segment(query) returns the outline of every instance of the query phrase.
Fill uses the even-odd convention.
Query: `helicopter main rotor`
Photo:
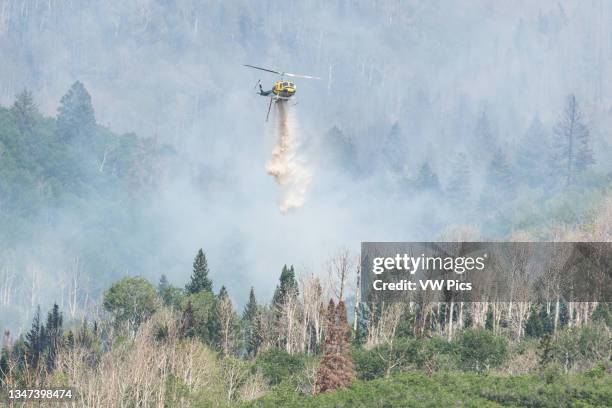
[[[307,79],[315,79],[319,80],[322,78],[313,76],[296,74],[269,69],[255,66],[247,64],[244,64],[244,66],[268,72],[277,74],[281,76],[282,77],[286,76],[289,77],[293,77]]]

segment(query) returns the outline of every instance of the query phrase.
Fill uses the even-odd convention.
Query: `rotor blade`
[[[306,79],[315,79],[319,80],[322,78],[318,77],[305,75],[294,74],[285,72],[281,74],[284,75],[291,77],[294,77]]]
[[[277,71],[268,69],[255,66],[246,64],[244,64],[244,66],[260,70],[268,72],[275,73],[281,75],[282,75],[282,72]]]

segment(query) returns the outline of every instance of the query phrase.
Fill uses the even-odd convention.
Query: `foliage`
[[[557,377],[551,382],[543,381],[542,377],[535,375],[508,377],[492,375],[485,376],[467,373],[441,372],[430,376],[420,373],[411,372],[398,374],[386,379],[379,379],[371,381],[356,380],[347,389],[315,396],[304,396],[287,387],[275,391],[244,406],[260,408],[286,406],[297,407],[337,408],[344,407],[449,407],[453,406],[490,407],[512,406],[554,408],[562,406],[600,407],[609,406],[612,399],[612,376],[608,375],[593,378],[586,375],[580,375],[567,378]]]
[[[104,295],[103,305],[105,309],[113,315],[116,323],[128,323],[129,327],[134,330],[143,322],[147,320],[159,307],[159,302],[156,291],[152,284],[141,277],[125,277],[114,284],[108,289]]]
[[[346,310],[344,301],[340,300],[337,306],[330,300],[327,311],[327,320],[325,328],[325,340],[323,348],[323,356],[316,377],[316,392],[326,392],[331,391],[348,386],[354,377],[354,371],[353,362],[350,353],[350,346],[349,337],[350,331],[347,323]]]
[[[187,296],[183,301],[183,305],[182,309],[184,313],[184,318],[189,319],[193,322],[188,325],[192,331],[189,335],[191,336],[195,335],[206,344],[214,344],[214,333],[211,333],[211,323],[214,318],[215,297],[213,293],[207,291],[203,291],[198,293]],[[191,317],[185,317],[185,313],[191,314]],[[185,311],[190,308],[192,312],[187,312]]]
[[[260,344],[258,337],[255,332],[256,328],[256,320],[258,316],[259,310],[253,287],[252,286],[249,295],[249,299],[244,309],[242,316],[242,322],[246,352],[249,357],[253,357],[257,354]]]
[[[256,359],[255,367],[262,372],[265,379],[272,385],[276,385],[295,376],[305,368],[308,357],[302,354],[290,354],[283,350],[274,348],[259,353]]]
[[[187,293],[194,294],[204,291],[212,293],[212,281],[208,277],[209,272],[207,260],[201,248],[200,248],[197,253],[193,263],[193,270],[190,281],[186,286]]]
[[[282,269],[278,284],[275,290],[272,303],[279,306],[283,304],[289,295],[298,293],[298,286],[293,265],[288,268],[285,264]]]
[[[482,372],[487,371],[491,368],[498,367],[503,364],[507,357],[507,346],[505,338],[495,335],[488,330],[478,329],[467,329],[461,333],[457,341],[458,350],[461,366],[465,369],[471,371]]]

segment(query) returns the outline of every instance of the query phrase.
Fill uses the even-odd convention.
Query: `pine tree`
[[[299,293],[298,284],[295,275],[295,270],[292,264],[288,269],[286,264],[284,265],[280,276],[279,283],[276,288],[273,297],[273,305],[280,306],[284,304],[287,296],[291,295],[295,295]]]
[[[485,328],[486,330],[493,331],[494,329],[494,318],[493,311],[491,307],[489,307],[486,315],[485,324]]]
[[[9,355],[8,348],[4,347],[3,347],[0,353],[0,384],[4,385],[4,380],[8,377],[10,369],[9,360]]]
[[[239,319],[234,309],[230,298],[226,288],[222,286],[215,302],[214,309],[209,322],[209,332],[211,335],[213,344],[221,351],[224,356],[228,356],[234,353],[237,343],[237,337],[239,333]]]
[[[69,349],[73,349],[75,345],[75,338],[72,330],[69,330],[66,337],[66,345]]]
[[[167,278],[165,274],[162,274],[160,278],[160,280],[158,284],[158,292],[163,298],[163,295],[170,285]]]
[[[248,356],[252,357],[256,355],[259,347],[256,340],[257,338],[254,333],[256,320],[258,315],[258,307],[253,287],[251,287],[248,303],[246,305],[243,312],[242,319],[244,330],[244,336],[247,354]]]
[[[509,163],[506,156],[502,150],[498,149],[489,164],[487,174],[487,182],[492,186],[496,187],[496,189],[504,191],[512,191],[514,183]]]
[[[480,151],[490,157],[490,154],[494,152],[498,144],[497,140],[493,132],[487,113],[484,111],[476,124],[474,141],[476,146]]]
[[[72,141],[83,144],[89,141],[93,134],[96,124],[93,106],[92,107],[91,97],[83,85],[80,81],[76,81],[65,95],[61,98],[58,110],[57,120],[58,130],[62,138],[67,141]]]
[[[555,128],[556,140],[556,151],[552,161],[554,165],[553,171],[560,170],[564,171],[566,185],[574,184],[576,175],[584,171],[595,162],[590,144],[590,139],[589,130],[583,120],[581,110],[574,94],[567,96],[565,109],[560,119]]]
[[[398,122],[394,123],[389,132],[383,140],[382,147],[382,154],[386,167],[394,172],[398,173],[402,171],[405,161],[404,150],[405,144],[402,138],[402,133]]]
[[[339,302],[337,308],[331,299],[327,309],[327,318],[325,338],[323,349],[323,357],[317,372],[315,385],[317,393],[325,392],[347,387],[354,378],[354,373],[353,364],[350,353],[350,347],[349,336],[350,330],[347,323],[346,310],[343,300]]]
[[[446,191],[451,204],[459,208],[466,208],[469,202],[471,195],[471,174],[470,172],[466,154],[460,151],[451,165],[451,174]]]
[[[25,345],[26,359],[29,367],[35,370],[39,367],[40,358],[44,348],[45,338],[45,334],[44,325],[40,321],[40,307],[38,307],[33,319],[31,330],[26,335]]]
[[[420,168],[415,183],[416,187],[420,190],[438,191],[440,188],[439,180],[437,175],[431,168],[428,162],[424,162]]]
[[[207,261],[202,249],[200,248],[194,260],[193,265],[193,271],[190,282],[186,286],[186,290],[189,294],[193,294],[198,293],[202,291],[206,291],[212,293],[212,281],[208,277],[209,270],[208,268]]]
[[[46,328],[47,342],[46,346],[47,350],[47,366],[50,371],[55,367],[55,360],[62,344],[63,336],[63,318],[58,305],[54,304],[53,308],[48,314]]]
[[[527,131],[520,141],[516,154],[515,166],[516,172],[522,182],[532,186],[536,186],[549,184],[548,175],[548,162],[550,154],[550,142],[547,134],[539,118],[535,117],[532,121]]]
[[[34,100],[32,93],[26,89],[25,89],[15,97],[15,101],[11,109],[11,113],[15,118],[21,132],[23,133],[32,131],[34,125],[35,117],[38,112],[38,108]]]
[[[511,168],[503,151],[500,148],[493,156],[487,168],[486,179],[486,185],[482,193],[479,205],[481,211],[492,211],[498,209],[501,204],[512,198],[515,192],[515,183]]]

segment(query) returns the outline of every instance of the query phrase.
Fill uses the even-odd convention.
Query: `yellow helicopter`
[[[247,67],[272,73],[278,74],[281,78],[274,83],[273,88],[265,92],[261,84],[261,80],[255,85],[260,87],[259,88],[258,94],[266,97],[270,97],[270,101],[266,117],[266,122],[268,119],[272,103],[273,102],[280,102],[288,100],[296,94],[296,87],[293,81],[284,79],[285,76],[307,79],[322,79],[314,76],[296,74],[274,70],[264,68],[246,64],[243,65]]]

